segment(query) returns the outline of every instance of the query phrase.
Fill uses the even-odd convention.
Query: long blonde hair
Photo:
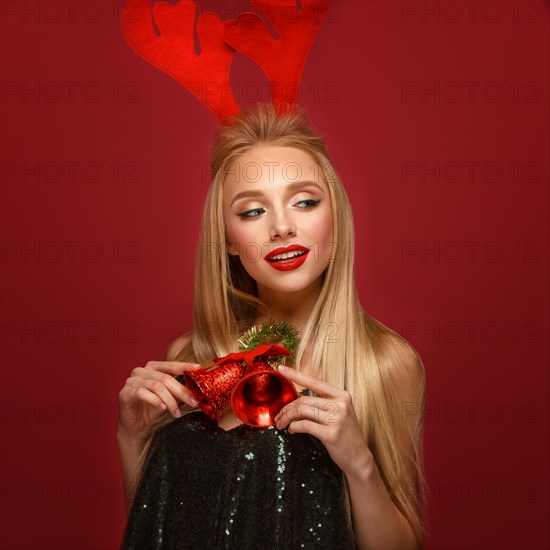
[[[408,521],[420,541],[424,530],[423,512],[426,493],[422,454],[425,389],[424,367],[414,348],[399,335],[370,316],[360,305],[354,278],[354,227],[350,202],[331,161],[323,139],[312,130],[306,112],[298,107],[283,114],[277,113],[272,103],[260,104],[252,109],[242,109],[230,125],[218,127],[211,162],[212,182],[205,202],[195,270],[193,330],[183,335],[170,346],[163,359],[211,365],[213,358],[235,351],[238,335],[251,326],[259,311],[269,318],[269,308],[259,300],[255,281],[246,273],[238,257],[227,254],[225,227],[222,204],[224,182],[228,171],[242,154],[260,144],[295,147],[308,153],[321,169],[329,190],[332,211],[334,244],[332,259],[325,270],[323,287],[306,325],[295,358],[294,366],[298,371],[306,346],[313,344],[309,373],[350,392],[362,434],[373,456],[392,501]],[[136,469],[136,476],[141,470],[155,432],[175,419],[167,414],[150,433]],[[407,389],[412,401],[404,403],[398,398],[404,380],[419,380],[418,387]],[[342,476],[348,522],[352,526],[349,488],[346,478]],[[403,418],[409,414],[415,419],[412,427]],[[195,410],[183,404],[182,415]],[[406,480],[407,471],[413,472],[414,482]]]

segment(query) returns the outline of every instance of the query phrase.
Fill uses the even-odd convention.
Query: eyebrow
[[[294,192],[299,189],[306,187],[313,186],[317,188],[325,195],[324,191],[320,185],[315,182],[311,181],[302,181],[300,182],[295,182],[287,185],[287,189],[286,192]],[[265,194],[260,190],[248,190],[246,191],[242,191],[236,194],[231,201],[230,206],[232,206],[235,201],[242,198],[265,197]]]

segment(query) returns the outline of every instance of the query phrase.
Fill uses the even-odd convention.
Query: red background
[[[421,353],[427,371],[426,466],[431,492],[429,549],[540,549],[548,547],[548,127],[549,5],[545,2],[484,2],[472,8],[461,2],[338,1],[313,46],[303,77],[301,101],[327,142],[353,204],[356,230],[356,272],[362,303],[372,315],[407,337]],[[207,167],[216,119],[173,79],[142,60],[125,43],[115,14],[123,2],[79,2],[72,12],[65,2],[24,2],[2,1],[1,69],[2,241],[2,377],[1,548],[117,549],[125,522],[116,431],[118,393],[132,368],[160,358],[168,343],[191,327],[193,264],[200,214],[208,183]],[[246,105],[266,79],[250,61],[238,55],[231,74],[240,102]],[[197,2],[228,20],[251,8],[248,2]],[[423,162],[429,171],[439,163],[441,175],[419,172]]]

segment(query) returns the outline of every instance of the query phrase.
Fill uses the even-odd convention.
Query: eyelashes
[[[242,218],[254,218],[259,216],[266,210],[263,208],[257,208],[237,213],[237,215]],[[301,209],[307,210],[315,208],[321,201],[320,199],[307,199],[296,202],[296,205],[306,203],[306,207],[301,207]],[[259,212],[259,214],[253,214]]]

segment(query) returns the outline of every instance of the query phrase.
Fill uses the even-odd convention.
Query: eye
[[[250,218],[259,217],[266,210],[262,208],[256,208],[252,209],[235,214],[242,218]],[[295,206],[300,205],[304,205],[299,208],[304,209],[311,209],[315,207],[320,203],[320,199],[305,199],[295,203]]]
[[[261,214],[250,214],[261,211],[266,211],[262,208],[257,208],[238,213],[237,214],[238,216],[244,218],[250,218],[257,217]]]
[[[320,201],[320,199],[306,199],[298,202],[296,205],[307,203],[305,207],[302,208],[306,209],[310,209],[318,205]]]

